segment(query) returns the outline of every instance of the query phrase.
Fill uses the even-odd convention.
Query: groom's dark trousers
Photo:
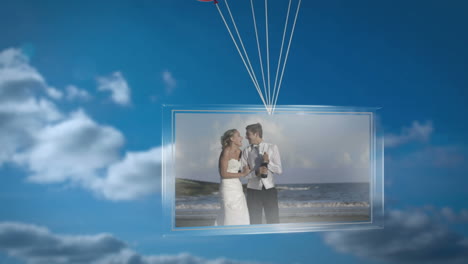
[[[279,213],[278,202],[277,189],[273,187],[274,188],[267,189],[263,186],[262,190],[259,190],[247,188],[247,201],[250,219],[250,224],[262,224],[262,213],[264,208],[266,221],[268,224],[279,223]]]

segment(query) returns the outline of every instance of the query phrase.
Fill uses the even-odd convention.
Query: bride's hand
[[[243,167],[242,173],[243,177],[247,176],[250,172],[251,171],[248,165],[247,165]]]

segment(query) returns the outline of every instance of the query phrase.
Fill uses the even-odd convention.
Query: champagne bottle
[[[261,167],[265,167],[268,168],[269,159],[267,157],[263,156],[263,160],[261,164]],[[268,176],[268,174],[261,174],[262,179],[263,178],[267,178]]]

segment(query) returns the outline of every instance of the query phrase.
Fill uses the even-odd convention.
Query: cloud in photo
[[[142,255],[129,248],[128,244],[112,235],[105,233],[93,235],[65,235],[52,233],[45,227],[17,222],[0,222],[0,252],[3,252],[10,256],[31,264],[80,264],[84,263],[89,264],[176,264],[183,264],[187,263],[196,264],[208,263],[209,264],[246,264],[255,262],[244,262],[220,258],[211,260],[202,258],[185,253],[177,255]]]
[[[411,127],[403,127],[400,134],[385,134],[385,147],[396,147],[413,141],[422,142],[428,142],[433,132],[434,128],[432,122],[428,121],[423,124],[418,121],[413,121]]]
[[[377,261],[383,261],[391,263],[436,263],[459,264],[468,262],[468,239],[460,234],[448,228],[446,216],[447,212],[441,211],[433,211],[422,209],[416,210],[391,210],[386,214],[385,227],[378,230],[329,232],[324,234],[324,241],[339,252],[348,254],[352,254],[365,259]]]
[[[127,82],[123,76],[121,72],[115,72],[110,75],[105,77],[97,77],[98,87],[98,91],[110,91],[112,100],[117,104],[124,106],[129,105],[131,101],[130,96],[130,88]]]
[[[368,170],[369,162],[369,117],[364,115],[285,115],[277,114],[272,116],[260,114],[210,114],[182,113],[176,115],[176,163],[185,165],[176,167],[176,177],[210,181],[218,181],[217,169],[219,157],[221,150],[220,138],[227,129],[237,128],[244,138],[243,147],[247,146],[248,142],[245,138],[245,126],[258,122],[262,124],[264,141],[276,144],[279,149],[285,177],[277,177],[278,182],[292,183],[327,182],[366,182],[369,178]],[[300,171],[305,172],[300,174],[294,173]]]

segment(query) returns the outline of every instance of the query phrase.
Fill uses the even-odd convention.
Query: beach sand
[[[332,223],[347,222],[345,223],[354,222],[365,222],[370,221],[369,215],[352,215],[336,216],[318,215],[316,216],[280,216],[280,223],[318,223],[316,224],[325,223]],[[214,226],[215,221],[216,217],[214,216],[195,217],[193,216],[189,217],[185,216],[176,216],[176,227],[191,227],[210,226]],[[263,224],[266,224],[265,219],[263,219]]]

